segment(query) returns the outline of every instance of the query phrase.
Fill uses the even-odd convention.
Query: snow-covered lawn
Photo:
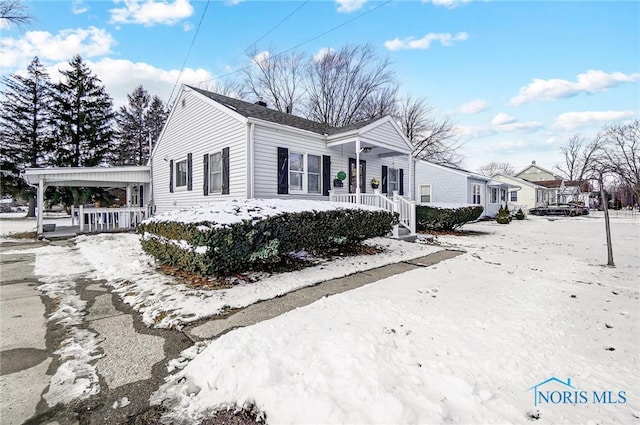
[[[37,223],[36,218],[26,218],[26,212],[11,212],[9,213],[0,213],[0,242],[8,240],[13,233],[36,232]],[[43,223],[47,224],[54,223],[60,226],[71,226],[71,220],[69,216],[59,213],[47,213],[43,216],[44,218]]]
[[[221,406],[255,404],[271,423],[527,423],[530,419],[539,423],[640,423],[639,354],[640,221],[636,219],[612,219],[615,269],[602,266],[606,261],[603,220],[592,217],[551,219],[534,217],[504,226],[489,222],[465,226],[465,230],[482,232],[476,235],[439,237],[442,244],[465,248],[468,253],[429,268],[415,270],[319,301],[260,324],[231,332],[213,341],[183,369],[170,377],[151,400],[171,408],[171,418],[191,424]],[[558,379],[536,389],[551,397],[547,403],[529,388],[553,377]],[[572,388],[557,383],[569,379]],[[562,396],[568,403],[556,403]]]

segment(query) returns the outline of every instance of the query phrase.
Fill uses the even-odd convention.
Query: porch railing
[[[399,217],[399,224],[409,230],[410,234],[414,235],[416,231],[416,205],[414,201],[411,201],[399,195],[397,191],[393,192],[392,197],[389,197],[375,190],[373,194],[363,193],[365,194],[342,193],[338,194],[330,190],[330,201],[335,202],[344,202],[372,206],[384,209],[393,212],[398,213]],[[394,228],[394,236],[398,237],[398,228]]]
[[[82,206],[76,207],[72,207],[71,216],[72,225],[79,225],[81,232],[87,231],[92,232],[130,229],[134,228],[144,220],[147,213],[147,208],[143,207],[103,208],[86,208]]]

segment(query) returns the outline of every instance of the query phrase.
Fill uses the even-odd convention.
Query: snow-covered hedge
[[[418,205],[416,213],[417,230],[423,231],[428,230],[454,230],[469,222],[476,220],[480,217],[483,211],[483,207],[478,205],[464,204],[432,204],[428,205]]]
[[[247,270],[260,263],[278,262],[282,255],[301,250],[318,253],[331,248],[359,243],[363,240],[388,234],[398,219],[395,214],[372,207],[350,204],[319,201],[283,200],[245,200],[218,203],[186,210],[178,210],[155,216],[143,222],[137,229],[143,235],[142,248],[162,263],[199,274],[228,273]]]

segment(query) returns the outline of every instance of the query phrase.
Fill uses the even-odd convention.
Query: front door
[[[349,193],[356,193],[356,158],[349,158]],[[366,193],[366,184],[365,186],[366,178],[366,160],[360,160],[360,193]]]

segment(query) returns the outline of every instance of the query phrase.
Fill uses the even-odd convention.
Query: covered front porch
[[[396,123],[388,117],[364,126],[332,135],[327,135],[326,147],[333,149],[341,149],[342,155],[349,157],[348,172],[346,176],[346,187],[341,184],[333,187],[329,194],[329,201],[344,202],[373,206],[397,213],[399,217],[399,224],[395,226],[393,236],[397,238],[403,235],[416,235],[416,210],[413,195],[413,183],[415,171],[415,161],[413,155],[413,147]],[[367,168],[370,163],[382,164],[380,168],[372,170]]]
[[[43,220],[45,188],[49,186],[75,187],[121,188],[125,190],[126,195],[125,206],[112,208],[103,208],[87,207],[83,205],[71,206],[71,228],[58,229],[57,233],[87,233],[123,230],[133,228],[145,218],[149,216],[149,211],[151,188],[150,167],[142,166],[129,166],[127,167],[98,167],[30,168],[25,170],[23,176],[29,185],[37,187],[36,207],[37,221],[37,234],[42,235],[46,232],[56,232],[55,226],[44,225]]]

